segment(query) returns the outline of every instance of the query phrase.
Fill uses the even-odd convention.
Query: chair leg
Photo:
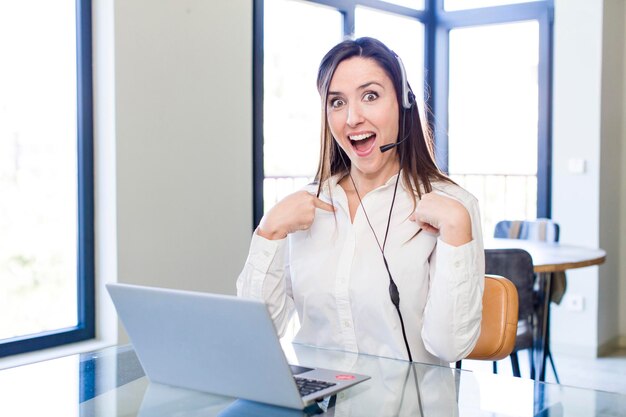
[[[521,375],[518,356],[517,352],[513,352],[510,354],[510,358],[512,367],[513,375],[516,377],[521,377]]]
[[[497,362],[495,361],[493,361],[493,373],[496,374],[498,373],[497,366]]]
[[[552,367],[553,371],[557,384],[560,384],[560,381],[558,376],[557,373],[552,355],[550,351],[548,353],[548,358]]]
[[[456,369],[461,369],[462,361],[460,360],[456,362],[456,366],[455,364]]]
[[[530,371],[530,378],[534,380],[535,378],[535,367],[534,348],[533,350],[532,348],[528,350],[529,359]]]

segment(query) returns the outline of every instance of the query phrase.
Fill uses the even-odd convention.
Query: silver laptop
[[[107,284],[107,288],[148,379],[154,382],[291,408],[303,409],[339,391],[368,379],[368,376],[317,368],[288,365],[266,306],[259,301],[223,295],[120,284]]]

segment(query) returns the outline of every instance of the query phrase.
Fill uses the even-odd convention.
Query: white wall
[[[623,133],[624,89],[624,0],[605,0],[603,14],[602,98],[601,141],[600,224],[600,246],[607,249],[607,262],[600,270],[598,316],[598,343],[600,351],[617,343],[619,334],[620,317],[619,294],[620,281],[624,280],[620,275],[620,243],[620,225],[623,211],[620,207],[622,183],[621,178],[623,169],[621,157],[624,139]]]
[[[115,102],[114,19],[114,0],[97,0],[92,3],[93,70],[94,108],[94,177],[95,223],[95,277],[96,299],[96,337],[106,344],[115,344],[117,337],[117,321],[115,311],[104,286],[108,282],[117,281],[117,224],[116,211]]]
[[[599,246],[599,213],[601,94],[602,0],[556,0],[555,5],[554,51],[553,114],[552,216],[561,225],[561,242],[594,247]],[[551,333],[553,350],[557,352],[565,350],[593,356],[597,347],[598,267],[568,271],[568,295],[579,294],[585,296],[585,311],[580,313],[569,312],[562,307],[553,308]],[[568,173],[568,161],[572,158],[583,158],[586,162],[586,173],[581,176]]]
[[[620,263],[620,286],[619,295],[620,305],[619,314],[620,320],[619,329],[621,346],[626,346],[626,167],[626,135],[626,2],[623,3],[622,24],[622,38],[624,41],[622,47],[622,62],[624,74],[624,78],[622,88],[622,135],[621,164],[622,168],[621,175],[620,210],[621,214],[620,223],[620,251],[619,255]]]
[[[128,283],[235,294],[235,280],[244,263],[252,230],[252,2],[248,0],[213,1],[187,0],[126,0],[115,2],[115,88],[118,281]]]
[[[593,357],[610,345],[617,343],[621,329],[619,314],[626,300],[619,298],[619,288],[624,286],[622,254],[624,249],[619,227],[624,221],[624,210],[620,208],[624,192],[622,177],[624,130],[622,121],[624,89],[623,0],[556,0],[555,7],[553,113],[553,217],[561,226],[561,242],[592,247],[601,247],[608,252],[605,265],[568,271],[568,286],[566,297],[577,294],[585,297],[585,308],[583,312],[568,311],[563,305],[553,309],[552,334],[552,350]],[[586,160],[586,172],[582,175],[568,173],[568,161],[573,158],[581,158]]]

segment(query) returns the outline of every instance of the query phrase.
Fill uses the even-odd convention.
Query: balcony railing
[[[313,177],[301,176],[266,176],[264,179],[264,188],[263,192],[264,198],[264,212],[268,210],[279,201],[288,195],[303,188],[305,186],[313,181]]]
[[[536,219],[537,193],[537,175],[503,174],[451,174],[452,179],[475,196],[479,202],[482,220],[482,227],[485,236],[492,236],[496,224],[499,220],[508,219]]]

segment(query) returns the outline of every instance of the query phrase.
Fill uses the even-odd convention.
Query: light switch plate
[[[584,174],[586,171],[586,160],[581,158],[570,158],[568,162],[568,172],[572,174]]]

